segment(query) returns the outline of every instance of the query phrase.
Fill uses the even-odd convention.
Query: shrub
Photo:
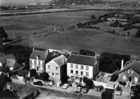
[[[101,55],[100,59],[99,60],[99,67],[100,71],[111,73],[119,69],[120,69],[121,65],[121,61],[123,58],[124,62],[124,63],[129,60],[130,60],[130,56],[128,55],[115,54],[111,53],[103,52]]]
[[[140,28],[137,32],[135,37],[138,37],[139,39],[140,35]]]

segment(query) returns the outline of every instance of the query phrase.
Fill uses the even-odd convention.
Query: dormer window
[[[58,67],[56,67],[56,70],[58,70]]]

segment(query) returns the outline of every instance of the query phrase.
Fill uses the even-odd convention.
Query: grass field
[[[91,29],[84,29],[70,28],[79,22],[83,22],[89,20],[90,16],[90,15],[94,14],[98,16],[103,14],[107,12],[99,11],[84,11],[82,12],[70,12],[42,14],[34,15],[18,16],[14,16],[0,17],[0,26],[4,26],[4,27],[9,34],[10,39],[11,38],[22,38],[26,39],[18,43],[20,44],[28,46],[32,46],[36,47],[47,48],[67,49],[71,50],[88,49],[92,49],[101,52],[103,51],[114,52],[129,54],[133,54],[140,55],[140,40],[138,39],[125,38],[116,36],[99,30]],[[58,28],[61,30],[59,31],[55,30],[54,27]],[[51,26],[51,29],[47,28]]]

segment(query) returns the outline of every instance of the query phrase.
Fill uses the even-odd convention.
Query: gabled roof
[[[45,55],[46,50],[38,50],[34,49],[30,57],[30,58],[35,59],[38,57],[40,59],[45,60],[46,58],[46,53]]]
[[[74,63],[79,64],[88,65],[92,66],[95,65],[96,61],[95,57],[93,56],[79,55],[73,55],[75,54],[71,55],[68,59],[68,63]]]
[[[63,55],[61,55],[57,57],[52,60],[53,61],[59,65],[60,66],[64,65],[67,61],[67,58]]]
[[[129,61],[131,62],[126,65],[128,66],[125,66],[123,70],[117,71],[113,73],[112,74],[112,75],[117,74],[119,74],[128,70],[129,69],[133,69],[136,73],[140,75],[140,61]]]
[[[6,59],[12,59],[16,60],[15,56],[12,54],[7,54],[6,57]]]

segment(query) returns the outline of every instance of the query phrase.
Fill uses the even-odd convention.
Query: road
[[[0,16],[10,16],[25,15],[40,14],[51,13],[55,13],[68,12],[72,12],[87,11],[91,10],[100,11],[116,11],[114,10],[119,11],[130,11],[128,12],[133,11],[139,11],[139,9],[127,9],[113,8],[100,8],[92,7],[86,8],[82,7],[84,8],[66,8],[52,9],[43,9],[39,10],[41,9],[37,10],[39,9],[35,10],[27,10],[29,9],[23,10],[12,10],[8,11],[8,10],[3,11],[5,10],[0,11]]]

